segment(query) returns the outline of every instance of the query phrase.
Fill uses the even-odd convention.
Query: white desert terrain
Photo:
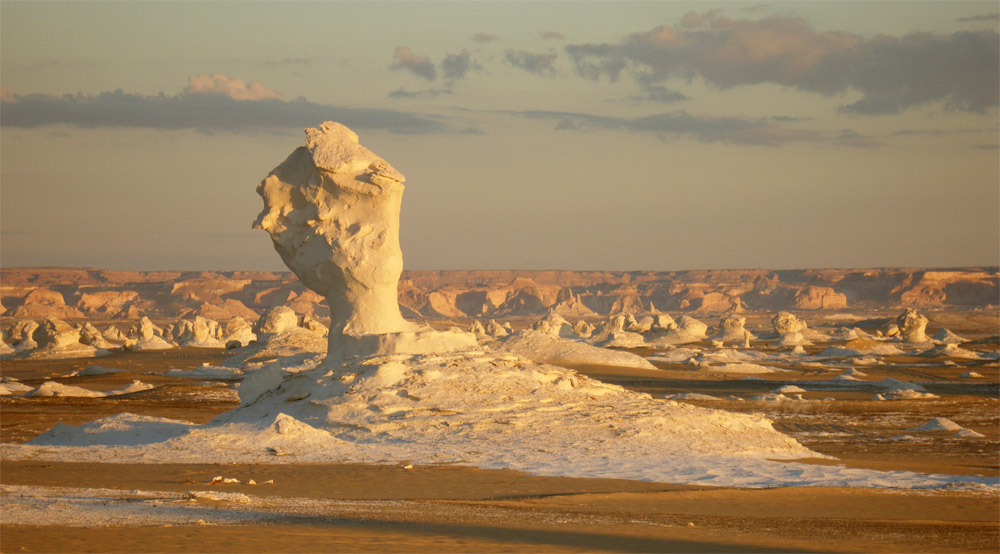
[[[644,272],[494,271],[404,272],[398,232],[405,178],[342,124],[328,122],[306,131],[306,139],[256,188],[265,205],[253,226],[266,231],[291,274],[235,272],[135,272],[49,268],[3,269],[1,442],[4,551],[990,551],[1000,548],[1000,454],[998,268]]]

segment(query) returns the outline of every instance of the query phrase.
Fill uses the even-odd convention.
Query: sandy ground
[[[38,462],[5,462],[2,466],[4,484],[162,491],[222,490],[261,497],[335,499],[346,502],[317,514],[249,514],[244,525],[103,526],[91,527],[5,525],[1,528],[4,552],[144,552],[435,551],[446,552],[497,551],[724,552],[827,551],[916,552],[995,551],[998,545],[996,518],[1000,506],[995,495],[942,492],[930,493],[827,488],[746,490],[695,487],[633,481],[534,477],[511,471],[467,468],[297,464],[241,465],[186,464],[138,465]],[[272,485],[206,485],[218,474]],[[374,505],[355,501],[395,501]]]
[[[248,505],[231,504],[195,496],[204,523],[77,523],[37,526],[0,521],[1,552],[505,552],[590,551],[633,552],[776,552],[787,551],[888,552],[996,552],[1000,547],[1000,497],[994,492],[944,491],[908,491],[824,488],[729,489],[617,480],[538,477],[510,471],[454,467],[281,464],[254,465],[190,464],[134,465],[2,460],[0,482],[6,488],[4,503],[10,506],[20,487],[66,487],[79,490],[147,491],[163,496],[164,507],[176,496],[201,491],[241,492],[254,500]],[[658,371],[579,368],[585,374],[658,396],[683,392],[710,394],[720,399],[693,403],[716,408],[767,413],[779,428],[814,450],[840,459],[813,462],[875,469],[997,476],[1000,421],[996,389],[998,368],[994,361],[976,369],[984,378],[934,391],[941,398],[916,401],[873,402],[868,391],[832,390],[821,393],[835,402],[765,403],[725,399],[729,394],[744,398],[773,390],[777,384],[818,379],[808,372],[764,375],[762,381],[693,374],[689,368],[665,365]],[[153,391],[109,398],[3,398],[0,402],[0,437],[5,442],[23,442],[61,422],[74,425],[123,411],[203,422],[237,405],[231,385],[160,375],[169,368],[191,368],[225,359],[224,351],[198,349],[178,349],[158,352],[115,353],[99,360],[3,361],[3,374],[35,387],[47,378],[96,390],[114,390],[136,379],[159,386]],[[898,359],[890,366],[863,369],[872,380],[887,378],[956,382],[960,366],[923,367],[924,360]],[[932,417],[946,417],[987,436],[981,440],[962,440],[926,433],[913,440],[892,440]],[[93,364],[123,369],[125,373],[86,377],[64,377]],[[218,475],[273,485],[208,485]],[[313,508],[272,508],[295,504]]]

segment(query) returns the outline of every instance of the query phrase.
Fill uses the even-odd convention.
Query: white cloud
[[[199,94],[224,96],[238,101],[271,99],[278,100],[282,99],[282,94],[268,88],[258,81],[251,81],[246,84],[242,78],[231,78],[219,73],[209,75],[201,74],[189,78],[187,87],[183,90],[182,94]]]

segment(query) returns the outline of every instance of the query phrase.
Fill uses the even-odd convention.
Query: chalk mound
[[[569,368],[587,366],[603,366],[648,369],[658,369],[645,358],[629,352],[604,348],[577,341],[554,336],[550,333],[526,329],[488,344],[487,347],[494,352],[514,355],[531,361]]]
[[[964,428],[949,419],[941,417],[937,417],[930,420],[922,425],[909,429],[915,431],[957,431]]]
[[[942,328],[931,337],[935,340],[934,341],[946,344],[959,344],[967,341],[968,340],[954,333],[948,329]]]
[[[296,461],[363,462],[410,460],[415,463],[453,463],[488,468],[512,468],[541,474],[663,479],[686,472],[693,474],[728,460],[790,459],[817,455],[774,429],[765,417],[699,408],[654,398],[581,376],[571,370],[531,362],[517,357],[449,353],[438,356],[380,356],[341,366],[336,372],[323,367],[295,374],[277,373],[274,386],[252,393],[239,408],[221,415],[209,425],[184,427],[179,422],[161,421],[163,427],[151,426],[152,419],[107,418],[72,431],[64,425],[32,441],[34,445],[122,444],[129,437],[143,448],[115,451],[120,460],[140,455],[144,461],[211,459],[220,461],[263,460],[277,452],[295,456]]]

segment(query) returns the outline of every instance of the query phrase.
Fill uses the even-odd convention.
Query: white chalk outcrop
[[[103,334],[95,327],[91,323],[87,322],[80,326],[79,331],[81,343],[101,349],[108,350],[120,348],[122,343],[113,343],[105,338]]]
[[[746,318],[733,312],[720,320],[718,332],[713,338],[725,342],[739,342],[744,343],[749,340],[755,338],[754,335],[744,328]]]
[[[807,324],[789,312],[782,311],[775,315],[771,321],[774,331],[779,335],[774,344],[784,346],[807,346],[813,344],[804,337],[803,332],[807,330]]]
[[[0,356],[10,356],[16,352],[13,347],[6,342],[6,337],[4,333],[0,330]]]
[[[55,317],[47,317],[34,331],[32,337],[38,346],[28,354],[28,358],[49,359],[76,358],[86,358],[107,355],[107,351],[80,342],[80,332],[65,322]]]
[[[33,333],[40,325],[33,320],[20,320],[13,323],[9,330],[10,341],[14,348],[18,352],[23,352],[32,350],[38,347],[33,337]]]
[[[320,127],[306,129],[306,145],[297,149],[259,184],[257,191],[264,201],[264,208],[253,225],[270,233],[275,250],[307,288],[325,297],[331,311],[328,357],[332,364],[348,357],[378,354],[458,351],[477,348],[474,334],[458,331],[437,332],[404,320],[399,309],[397,293],[403,262],[399,241],[399,217],[405,177],[384,160],[359,144],[358,135],[339,123],[325,122]]]
[[[920,314],[914,308],[908,308],[903,313],[898,316],[896,321],[899,331],[899,336],[904,342],[916,344],[923,344],[931,341],[925,333],[928,320],[926,317]]]
[[[659,348],[682,344],[697,342],[707,338],[708,325],[690,316],[682,316],[675,322],[668,315],[665,320],[662,313],[654,327],[649,333],[650,337],[646,340],[647,346]]]
[[[609,317],[606,321],[599,325],[589,338],[594,345],[604,347],[637,348],[645,346],[645,339],[641,334],[625,330],[626,325],[629,323],[628,317],[632,317],[631,322],[635,322],[634,317],[622,315],[614,315]]]
[[[143,316],[140,320],[137,326],[132,329],[125,344],[125,348],[131,350],[162,350],[174,348],[174,344],[162,338],[163,330],[157,326],[147,317]]]

